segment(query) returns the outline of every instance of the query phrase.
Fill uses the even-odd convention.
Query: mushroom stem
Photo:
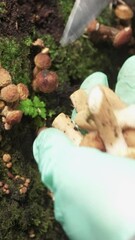
[[[101,24],[97,21],[95,20],[89,24],[86,31],[90,36],[94,36],[95,34],[96,38],[98,38],[104,40],[111,41],[113,43],[114,47],[119,47],[123,45],[124,44],[126,44],[131,40],[132,36],[132,30],[131,26],[124,27],[120,29],[104,25],[105,24]]]
[[[129,129],[124,129],[123,132],[124,137],[126,142],[129,147],[135,147],[135,129],[131,128],[127,128]]]
[[[130,158],[134,158],[135,160],[135,148],[133,148],[129,147],[127,150],[127,152],[126,157]]]
[[[113,27],[107,26],[103,24],[101,24],[96,20],[93,21],[89,23],[91,24],[88,24],[87,29],[88,30],[86,30],[88,34],[96,32],[101,35],[103,36],[107,36],[105,37],[108,38],[112,37],[118,33],[119,31],[118,29]]]
[[[78,112],[84,110],[85,107],[86,109],[86,105],[88,109],[87,97],[88,98],[87,94],[84,90],[80,89],[78,90],[74,92],[70,95],[70,98],[76,111]]]
[[[123,135],[121,129],[113,112],[113,109],[106,96],[103,90],[103,86],[98,85],[92,89],[89,96],[88,103],[90,111],[93,115],[94,120],[97,126],[98,131],[100,136],[104,143],[105,147],[107,151],[108,152],[114,155],[121,156],[127,156],[127,148],[128,148]]]
[[[86,92],[84,90],[80,89],[72,93],[70,97],[70,98],[77,113],[74,119],[75,123],[79,126],[79,128],[90,131],[91,130],[95,130],[96,128],[95,124],[91,118],[91,115],[88,106],[88,101],[87,103],[88,96]]]
[[[127,107],[118,111],[116,111],[114,112],[117,119],[118,123],[121,127],[122,129],[129,128],[135,128],[135,105],[131,105]]]
[[[75,127],[75,126],[69,117],[63,113],[60,113],[54,120],[52,124],[52,126],[62,131],[77,145],[79,145],[82,140],[83,136]]]
[[[85,134],[80,144],[80,146],[84,146],[96,148],[102,151],[106,151],[104,144],[102,140],[99,135],[98,131],[90,131],[89,133]]]

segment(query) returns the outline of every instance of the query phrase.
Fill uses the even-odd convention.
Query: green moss
[[[74,2],[73,0],[63,0],[65,1],[61,0],[58,0],[58,5],[59,13],[62,17],[64,20],[64,22],[66,22],[72,9]]]
[[[106,65],[111,68],[111,63],[108,59],[108,52],[104,47],[100,48],[95,46],[94,45],[90,40],[84,37],[82,37],[73,44],[63,48],[57,43],[56,44],[53,38],[53,37],[49,35],[44,35],[46,36],[41,36],[41,37],[49,48],[50,48],[50,54],[52,59],[53,67],[52,65],[53,68],[58,74],[61,85],[65,83],[69,84],[73,82],[74,84],[78,84],[86,78],[87,76],[95,71],[104,71],[106,67]]]
[[[61,89],[65,88],[65,83],[67,87],[68,86],[73,83],[78,84],[86,77],[93,72],[98,70],[104,71],[107,63],[110,68],[108,60],[108,53],[106,49],[102,48],[102,49],[95,46],[93,44],[89,39],[82,37],[73,44],[67,47],[63,48],[59,44],[55,42],[54,38],[50,35],[43,35],[41,36],[37,34],[36,37],[41,37],[44,41],[46,46],[50,48],[50,53],[52,61],[52,65],[51,70],[56,71],[59,77],[60,85]],[[35,40],[30,37],[28,37],[21,40],[18,40],[6,38],[0,38],[0,47],[1,51],[0,56],[1,65],[7,69],[11,73],[14,83],[22,82],[28,85],[31,83],[32,75],[32,66],[33,60],[31,57],[31,46],[33,41]]]
[[[20,83],[18,82],[27,83],[27,85],[30,81],[30,59],[29,61],[30,48],[28,43],[30,43],[30,39],[29,37],[22,40],[16,40],[13,38],[0,37],[0,61],[1,65],[5,68],[11,73],[13,80],[14,83]]]
[[[7,10],[6,9],[6,3],[2,1],[0,3],[0,14],[5,14]]]

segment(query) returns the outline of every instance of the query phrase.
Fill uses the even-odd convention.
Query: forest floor
[[[31,34],[32,33],[34,27],[39,33],[44,34],[50,34],[54,36],[55,40],[59,40],[61,36],[64,27],[62,18],[59,15],[58,8],[57,4],[58,5],[56,0],[52,1],[46,0],[47,1],[41,0],[28,0],[30,1],[24,0],[2,0],[0,4],[0,36],[2,35],[7,36],[22,37],[22,36]],[[3,7],[6,6],[6,8]]]
[[[34,139],[36,136],[34,130],[31,126],[32,120],[24,117],[23,121],[19,125],[14,127],[9,131],[5,131],[2,124],[0,122],[0,174],[1,172],[0,181],[3,184],[8,184],[9,190],[9,195],[4,194],[0,188],[1,213],[0,220],[1,223],[0,240],[14,239],[23,240],[31,239],[40,240],[50,239],[57,240],[67,239],[58,223],[55,222],[53,214],[53,208],[52,199],[48,196],[47,191],[41,182],[37,167],[33,158],[32,151],[32,146]],[[28,36],[32,35],[34,30],[40,34],[40,35],[49,34],[54,38],[56,42],[59,42],[64,27],[62,18],[58,13],[57,1],[43,0],[2,0],[0,3],[0,38],[13,39],[18,41]],[[31,181],[28,192],[20,196],[18,187],[20,183],[14,180],[16,175],[25,177],[27,176]],[[4,153],[9,153],[12,157],[12,169],[7,169],[3,166],[2,157]],[[2,53],[3,49],[0,49],[0,56]]]
[[[16,83],[25,81],[31,90],[31,83],[33,67],[33,54],[32,41],[35,41],[37,36],[42,36],[46,47],[49,47],[52,60],[52,69],[57,72],[60,80],[60,86],[56,92],[49,95],[38,94],[42,101],[46,100],[46,109],[54,110],[56,115],[62,111],[66,113],[71,111],[72,106],[69,99],[70,94],[79,87],[84,78],[96,71],[102,71],[106,73],[110,82],[110,86],[114,87],[117,77],[118,71],[123,63],[130,55],[134,54],[134,49],[125,46],[119,49],[115,49],[110,43],[108,44],[102,42],[97,45],[90,42],[88,38],[83,37],[72,46],[65,48],[61,48],[59,42],[65,26],[65,18],[60,10],[60,3],[65,6],[64,14],[68,16],[74,0],[0,0],[0,62],[2,66],[8,70]],[[66,240],[67,238],[58,223],[54,220],[53,207],[53,203],[45,187],[41,182],[40,175],[37,166],[33,157],[32,148],[33,142],[36,136],[37,129],[33,125],[34,120],[29,116],[24,116],[20,124],[15,125],[11,130],[7,131],[3,128],[2,120],[0,123],[0,184],[7,184],[9,188],[9,194],[5,195],[0,185],[0,200],[1,210],[0,219],[1,225],[0,240],[28,240],[32,239],[37,240]],[[10,153],[12,160],[12,167],[8,170],[2,162],[3,153]],[[24,179],[30,179],[28,190],[25,194],[20,194],[19,186],[24,184]],[[24,39],[30,36],[30,43]],[[52,117],[47,121],[51,124]],[[32,92],[32,98],[35,93]]]

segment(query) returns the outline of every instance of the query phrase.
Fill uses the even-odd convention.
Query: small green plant
[[[39,116],[40,117],[44,119],[46,118],[46,106],[45,102],[41,101],[37,96],[34,96],[33,100],[29,99],[23,100],[20,102],[19,109],[23,111],[22,112],[25,114],[23,115],[27,115],[33,118],[35,118]]]

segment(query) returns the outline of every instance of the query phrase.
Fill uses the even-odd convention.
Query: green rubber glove
[[[60,131],[56,129],[50,128],[41,132],[36,139],[33,146],[33,152],[41,174],[42,182],[54,193],[54,207],[55,217],[60,223],[70,239],[73,240],[130,240],[135,234],[135,161],[130,159],[115,157],[106,153],[103,153],[96,149],[92,148],[74,146],[72,142]]]
[[[126,60],[120,70],[118,75],[117,80],[115,91],[117,95],[121,98],[121,100],[128,104],[135,104],[135,56],[131,56]]]
[[[80,87],[80,88],[84,90],[88,93],[90,92],[88,91],[90,91],[92,87],[97,86],[95,85],[99,84],[109,87],[108,83],[108,79],[106,75],[102,72],[96,72],[92,74],[87,77],[83,82]]]
[[[54,195],[54,211],[56,220],[60,222],[70,240],[131,240],[135,239],[135,161],[130,159],[116,157],[92,148],[82,147],[76,147],[61,131],[51,128],[41,132],[36,139],[33,145],[33,153],[41,174],[42,181],[45,185]],[[103,84],[108,86],[107,77],[102,73],[97,72],[85,80],[81,87],[82,88],[89,91],[95,84]],[[117,85],[117,94],[123,96],[118,89],[118,83]],[[123,86],[127,86],[124,83]]]

